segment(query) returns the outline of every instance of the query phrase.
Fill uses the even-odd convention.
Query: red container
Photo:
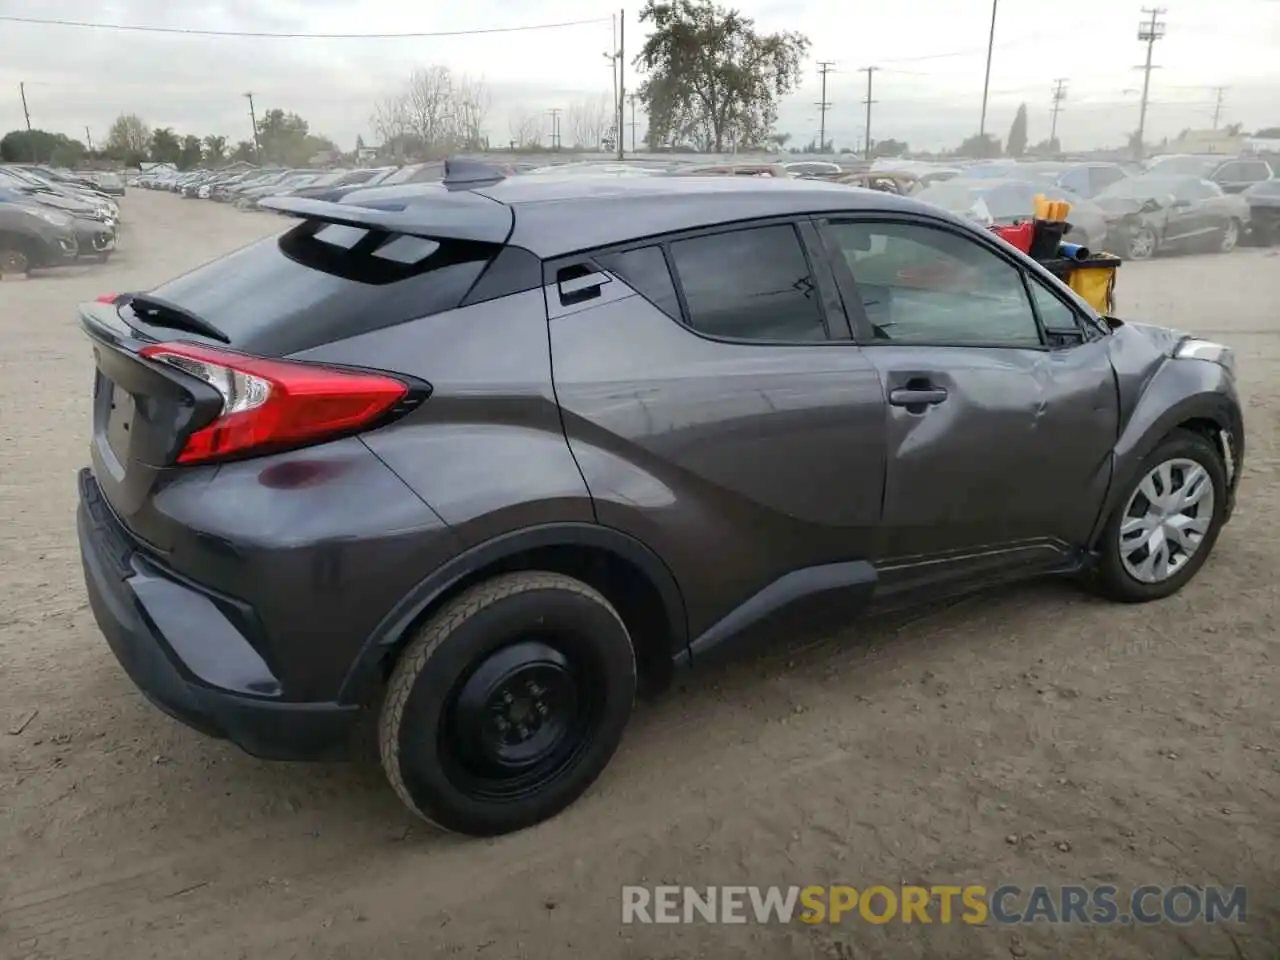
[[[995,233],[1023,253],[1029,253],[1031,248],[1035,233],[1035,224],[1029,221],[1009,226],[997,226],[992,228]]]

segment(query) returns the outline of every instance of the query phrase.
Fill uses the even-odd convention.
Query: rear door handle
[[[889,401],[891,405],[905,407],[940,404],[948,398],[947,390],[937,387],[922,387],[918,388],[898,388],[889,392]]]

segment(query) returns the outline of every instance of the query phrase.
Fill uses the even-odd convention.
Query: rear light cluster
[[[266,359],[185,342],[151,345],[141,350],[142,357],[169,365],[212,386],[222,396],[223,408],[215,421],[191,434],[177,459],[180,464],[196,464],[312,443],[371,426],[405,400],[410,391],[407,385],[389,376],[330,368],[307,363]]]

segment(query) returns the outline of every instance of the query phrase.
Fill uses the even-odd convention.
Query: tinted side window
[[[1090,180],[1095,193],[1100,191],[1114,183],[1118,182],[1126,177],[1123,170],[1113,167],[1095,167],[1090,169]]]
[[[789,224],[739,230],[677,241],[669,249],[685,295],[691,328],[707,335],[732,339],[783,342],[818,341],[828,339],[816,288],[795,228]]]
[[[1232,182],[1242,180],[1244,170],[1243,164],[1236,162],[1229,162],[1222,165],[1214,174],[1214,180]]]
[[[1245,169],[1243,180],[1252,182],[1266,180],[1270,178],[1271,172],[1266,164],[1260,161],[1254,161],[1243,165]]]
[[[649,246],[619,253],[599,255],[593,258],[603,269],[614,274],[673,319],[681,320],[681,312],[674,284],[662,249],[658,246]]]
[[[1040,346],[1040,332],[1019,270],[979,244],[948,231],[914,224],[840,222],[831,224],[832,235],[851,270],[865,310],[879,340],[1014,346]]]

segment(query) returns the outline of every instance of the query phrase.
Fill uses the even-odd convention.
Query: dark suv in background
[[[514,176],[456,163],[441,182],[353,192],[339,202],[293,197],[263,203],[300,219],[292,228],[146,292],[107,296],[80,311],[96,359],[90,468],[81,471],[78,529],[90,602],[108,642],[132,679],[163,711],[264,758],[323,756],[366,710],[378,710],[380,753],[389,780],[410,809],[448,828],[474,834],[509,832],[557,813],[592,783],[617,748],[638,688],[658,689],[678,670],[755,640],[840,627],[856,614],[1037,574],[1085,575],[1123,602],[1167,598],[1197,573],[1231,513],[1245,445],[1229,349],[1167,330],[1100,317],[1044,269],[980,227],[904,197],[794,179]]]

